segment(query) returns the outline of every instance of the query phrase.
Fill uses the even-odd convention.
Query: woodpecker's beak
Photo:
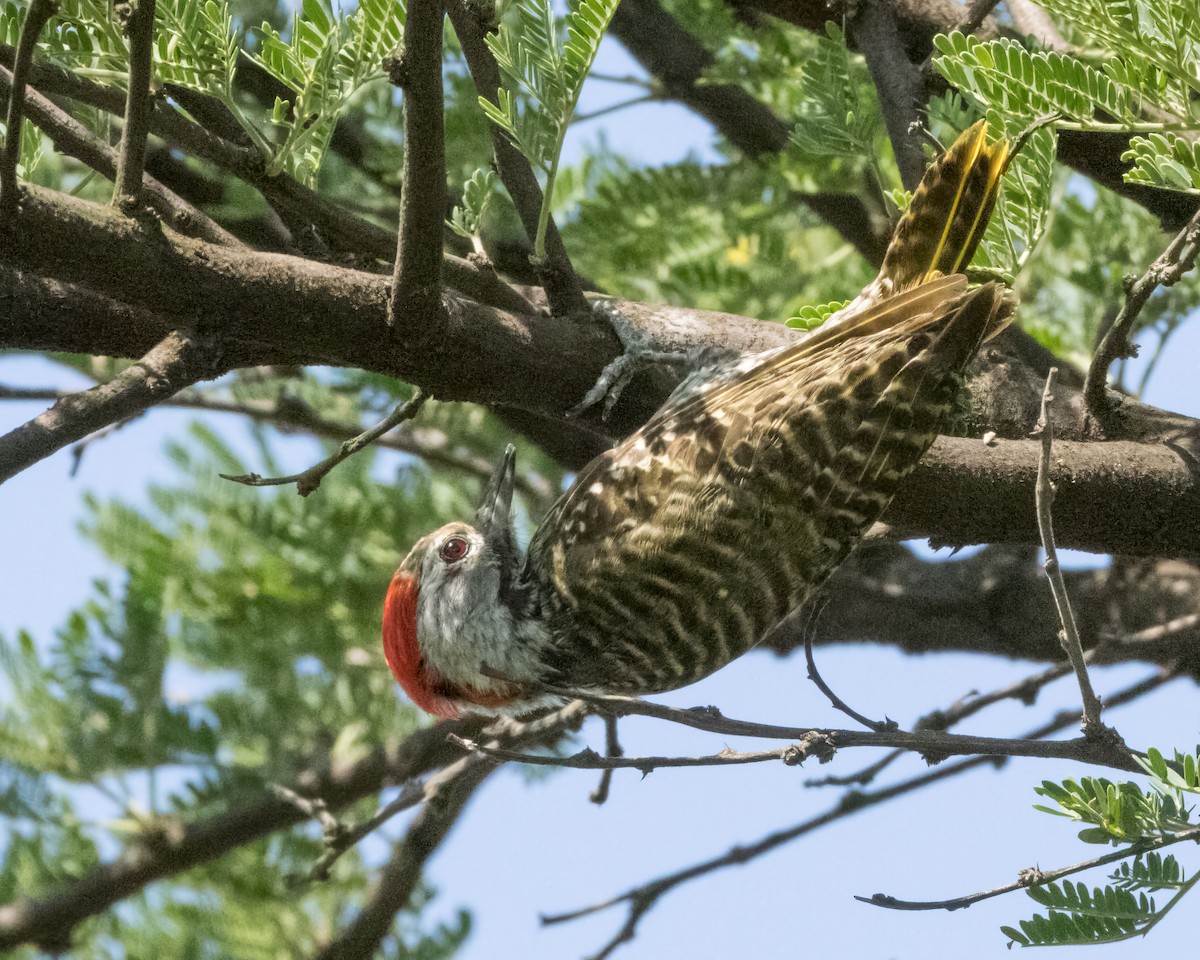
[[[494,542],[503,535],[511,535],[511,509],[515,478],[515,447],[509,443],[502,458],[491,476],[476,515],[476,526],[488,542]]]

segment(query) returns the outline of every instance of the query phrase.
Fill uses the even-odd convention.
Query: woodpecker
[[[986,122],[969,128],[929,169],[895,231],[878,278],[821,328],[792,344],[738,360],[682,385],[644,427],[588,464],[542,521],[523,557],[516,542],[511,511],[516,457],[510,445],[485,490],[474,524],[454,522],[419,540],[397,570],[387,591],[383,619],[384,656],[414,704],[442,718],[472,712],[519,713],[549,701],[545,687],[636,695],[666,691],[697,681],[748,651],[819,587],[884,511],[901,482],[937,436],[961,385],[963,370],[984,340],[1002,327],[1011,311],[998,282],[970,288],[964,273],[986,227],[1011,150],[1006,140],[988,143]]]

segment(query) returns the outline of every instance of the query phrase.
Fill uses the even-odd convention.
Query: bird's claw
[[[606,365],[595,383],[579,403],[567,411],[566,416],[572,418],[580,416],[598,404],[602,404],[601,419],[606,422],[625,389],[637,374],[646,367],[657,364],[689,364],[688,353],[650,349],[646,344],[646,338],[617,308],[611,300],[598,300],[593,305],[593,311],[608,321],[623,346],[622,353]]]

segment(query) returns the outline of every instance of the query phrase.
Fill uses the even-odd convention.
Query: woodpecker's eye
[[[469,551],[470,545],[464,537],[454,536],[446,540],[442,545],[439,552],[440,559],[447,563],[454,563],[464,558]]]

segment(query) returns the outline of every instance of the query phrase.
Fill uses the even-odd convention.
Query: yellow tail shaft
[[[879,278],[892,294],[929,281],[938,276],[962,272],[967,268],[986,229],[999,192],[1001,180],[1010,158],[1011,144],[1005,139],[987,144],[987,121],[979,121],[959,136],[949,149],[930,166],[895,231],[885,256]]]

